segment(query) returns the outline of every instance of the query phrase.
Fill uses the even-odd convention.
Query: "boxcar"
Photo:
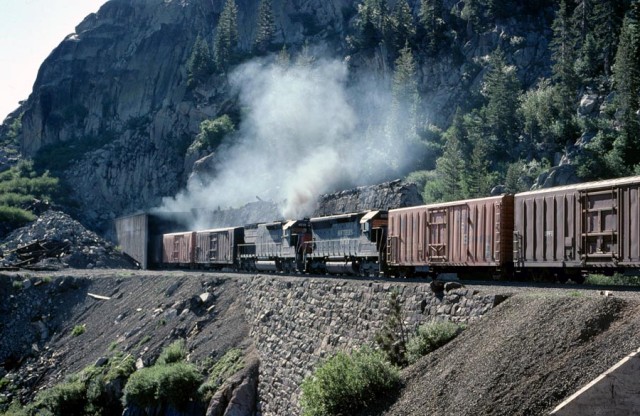
[[[373,275],[378,274],[385,264],[384,257],[386,243],[387,211],[366,211],[368,212],[353,213],[323,217],[318,217],[310,219],[313,240],[308,244],[309,249],[305,250],[307,258],[308,267],[310,271],[346,274]]]
[[[242,227],[225,228],[196,231],[195,262],[200,266],[208,268],[219,268],[236,266],[237,256],[238,251],[236,247],[244,242],[244,235]]]
[[[594,271],[611,272],[616,271],[635,272],[640,266],[640,176],[593,182],[520,193],[515,195],[516,221],[514,227],[514,263],[516,271],[535,272],[544,274],[553,273],[563,280],[568,277],[581,282],[584,274]]]
[[[513,250],[512,246],[513,216],[513,194],[493,197],[426,205],[390,210],[388,231],[387,260],[392,273],[406,275],[427,271],[433,275],[444,272],[456,272],[460,274],[473,273],[507,274],[511,271]],[[474,267],[473,272],[469,271],[467,267]]]
[[[163,234],[187,229],[191,217],[190,213],[139,213],[118,218],[114,221],[118,244],[123,252],[132,258],[144,269],[160,266],[163,260]]]
[[[163,263],[169,265],[184,265],[193,266],[195,262],[196,232],[194,231],[189,231],[187,232],[183,232],[164,234],[163,237]]]

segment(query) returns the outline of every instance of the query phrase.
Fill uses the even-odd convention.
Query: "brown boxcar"
[[[243,227],[228,228],[199,231],[196,234],[196,241],[195,262],[200,265],[216,267],[231,266],[236,263],[237,255],[237,245],[243,243]]]
[[[544,268],[546,272],[552,272],[561,275],[600,270],[613,271],[640,267],[640,176],[565,186],[515,194],[514,261],[517,270],[524,268]]]
[[[196,232],[189,231],[187,232],[183,232],[164,234],[163,237],[163,263],[168,264],[179,264],[190,265],[194,264],[195,258]]]
[[[389,210],[388,229],[387,260],[392,269],[409,274],[427,266],[430,273],[451,272],[465,272],[465,268],[471,266],[475,268],[467,271],[477,273],[483,270],[490,273],[505,272],[512,267],[513,195],[504,195],[494,197],[475,199]]]

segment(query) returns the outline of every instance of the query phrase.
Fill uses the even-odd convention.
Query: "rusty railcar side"
[[[511,268],[513,251],[512,243],[513,223],[513,194],[491,197],[389,210],[387,260],[390,266],[407,273],[426,267],[433,273],[452,271],[457,272],[480,272],[479,268],[484,267],[487,272],[505,272]],[[471,270],[466,267],[477,268]]]
[[[163,254],[163,263],[168,264],[193,265],[195,261],[196,233],[195,231],[190,231],[186,232],[163,234],[163,241],[162,250]]]
[[[220,266],[232,266],[236,264],[238,252],[237,248],[238,244],[243,244],[243,227],[232,227],[230,228],[214,229],[199,231],[196,234],[195,262],[205,267],[209,266],[213,267]]]
[[[640,268],[640,176],[592,182],[515,194],[514,264],[518,270],[541,269],[548,273],[577,275],[581,271],[629,271]]]

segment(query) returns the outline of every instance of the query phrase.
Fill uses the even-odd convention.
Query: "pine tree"
[[[311,67],[317,58],[312,54],[311,50],[307,41],[306,40],[300,52],[296,57],[295,64],[300,67]]]
[[[390,134],[411,140],[416,139],[417,111],[419,103],[419,98],[417,76],[417,67],[411,50],[407,42],[404,48],[400,50],[400,55],[395,62],[395,66],[392,84],[392,103],[390,129]]]
[[[615,53],[622,22],[621,15],[622,2],[615,0],[598,0],[594,6],[593,11],[593,31],[596,42],[596,48],[600,53],[599,61],[602,65],[600,69],[606,76],[610,75],[612,65]]]
[[[393,29],[392,40],[394,49],[399,51],[402,48],[407,44],[413,44],[416,32],[415,25],[413,21],[413,16],[410,8],[406,0],[398,0],[395,6],[393,15],[391,21],[391,25]]]
[[[507,66],[503,51],[498,47],[492,54],[490,58],[490,67],[484,79],[483,93],[487,100],[487,104],[483,107],[484,118],[493,142],[492,150],[501,160],[506,160],[508,155],[515,157],[519,128],[519,118],[517,113],[518,105],[518,99],[520,91],[519,82],[515,72],[515,66]]]
[[[450,201],[464,199],[463,193],[464,175],[468,173],[466,162],[468,154],[466,150],[467,145],[467,141],[463,118],[459,108],[454,117],[452,124],[443,136],[445,141],[442,156],[437,159],[436,164],[436,180],[427,183],[425,187],[425,201],[429,202],[438,201]]]
[[[464,2],[464,6],[461,12],[461,17],[466,20],[468,25],[468,29],[477,32],[481,31],[483,27],[483,15],[482,6],[480,0],[467,0]]]
[[[405,318],[402,309],[402,305],[399,296],[398,290],[393,290],[390,295],[388,306],[388,312],[382,327],[375,335],[374,339],[379,348],[383,351],[389,362],[397,366],[405,367],[408,363],[406,353],[407,333],[404,323]]]
[[[577,77],[574,70],[576,37],[570,20],[571,12],[566,0],[561,0],[559,8],[552,26],[554,34],[551,45],[553,65],[552,70],[556,89],[555,106],[557,113],[557,135],[558,145],[562,146],[568,141],[575,139],[576,127],[573,115],[574,111],[577,91]]]
[[[576,0],[576,6],[573,13],[574,18],[576,27],[578,31],[581,43],[585,41],[588,34],[592,32],[592,28],[594,7],[593,0]]]
[[[496,177],[491,173],[489,159],[490,161],[491,154],[489,150],[490,146],[485,139],[481,139],[474,145],[468,165],[469,171],[474,173],[469,175],[463,176],[463,189],[465,198],[475,198],[484,197],[489,196]]]
[[[356,41],[359,47],[365,49],[377,47],[385,38],[388,34],[389,24],[389,15],[386,0],[364,0],[358,7],[358,13],[356,21],[358,32]]]
[[[434,56],[438,51],[443,38],[444,25],[444,21],[442,18],[442,0],[421,0],[420,5],[419,19],[423,32],[424,30],[425,45],[427,53]]]
[[[256,36],[253,49],[255,53],[263,54],[267,52],[272,44],[275,32],[274,19],[271,0],[261,0],[258,8],[258,12],[256,30]]]
[[[195,87],[198,83],[202,82],[213,73],[214,67],[214,63],[207,42],[199,35],[198,35],[193,47],[192,53],[187,63],[187,84],[189,88]]]
[[[289,66],[291,61],[291,57],[290,54],[287,49],[286,45],[284,45],[278,54],[278,55],[276,59],[277,64],[282,67],[285,68]]]
[[[619,134],[613,144],[613,148],[608,156],[613,169],[619,163],[618,171],[623,174],[631,173],[635,165],[640,164],[640,125],[637,114],[640,106],[640,3],[635,2],[624,19],[613,70],[614,86],[616,93],[615,104],[620,115],[618,120],[621,124]]]
[[[235,0],[226,0],[221,14],[218,23],[214,45],[214,52],[217,68],[222,71],[226,71],[235,58],[237,50],[239,36],[238,32],[237,17],[238,11]]]

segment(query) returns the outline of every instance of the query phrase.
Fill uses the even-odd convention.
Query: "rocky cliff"
[[[16,114],[22,113],[22,129],[18,137],[24,157],[36,157],[42,168],[53,170],[69,184],[69,194],[77,205],[77,214],[84,223],[104,230],[114,217],[160,204],[162,197],[174,195],[185,186],[192,164],[185,162],[187,149],[193,142],[202,121],[227,113],[238,114],[242,111],[225,75],[213,75],[194,89],[187,88],[187,62],[198,34],[212,44],[223,2],[207,0],[110,0],[96,13],[89,16],[50,54],[41,67],[32,93]],[[548,20],[544,13],[502,20],[500,24],[481,34],[469,29],[464,36],[468,39],[461,50],[435,59],[418,55],[419,89],[422,97],[421,112],[427,122],[445,127],[458,104],[468,99],[469,91],[478,87],[484,73],[482,61],[500,44],[520,70],[518,74],[524,84],[529,85],[549,71]],[[295,54],[305,45],[324,45],[323,52],[347,63],[353,79],[360,73],[373,73],[377,82],[388,85],[391,72],[390,55],[383,50],[361,51],[350,49],[347,40],[353,26],[358,0],[273,0],[275,45],[284,45]],[[258,1],[238,0],[239,45],[242,52],[248,55],[255,33]],[[458,2],[444,1],[445,11],[461,7]],[[413,14],[418,15],[419,1],[409,1]]]

